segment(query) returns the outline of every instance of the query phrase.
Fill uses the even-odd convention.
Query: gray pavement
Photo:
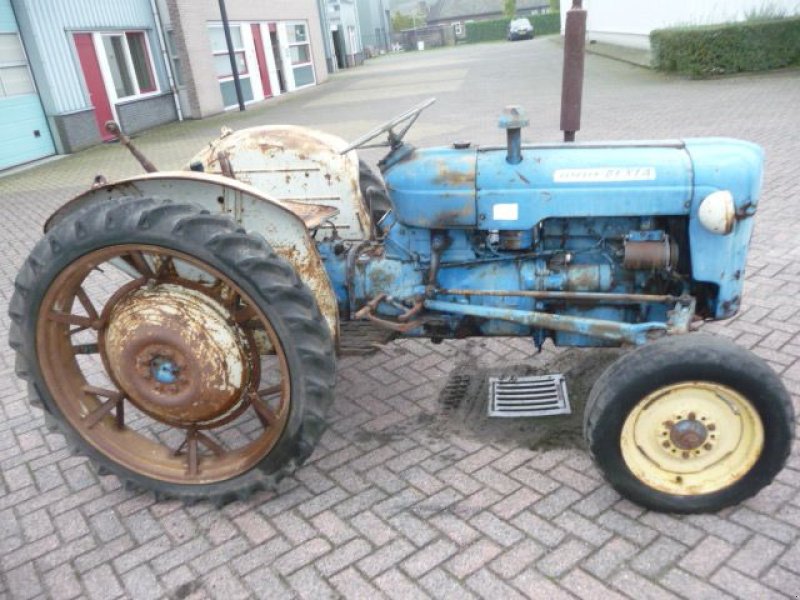
[[[0,598],[130,598],[349,597],[657,598],[800,597],[800,455],[796,448],[778,480],[753,499],[714,515],[678,517],[647,512],[619,497],[600,477],[581,445],[573,419],[553,436],[504,435],[475,426],[459,411],[444,411],[438,397],[452,370],[527,364],[542,368],[553,362],[577,371],[603,353],[546,351],[538,356],[526,340],[498,339],[443,343],[399,341],[366,360],[341,359],[336,397],[329,428],[308,464],[282,484],[278,496],[263,493],[219,510],[206,503],[184,508],[179,502],[156,502],[152,494],[125,490],[114,476],[99,476],[83,457],[71,455],[61,435],[46,430],[41,412],[28,406],[23,385],[14,375],[13,354],[0,344]],[[764,145],[768,155],[764,198],[757,217],[742,312],[733,320],[707,327],[764,357],[781,374],[796,403],[800,400],[800,173],[800,71],[794,70],[705,81],[673,78],[595,56],[587,56],[583,140],[719,135],[742,137]],[[381,58],[314,89],[266,105],[197,122],[169,125],[139,136],[136,143],[163,169],[179,167],[221,127],[283,122],[315,126],[351,139],[429,95],[440,98],[411,131],[410,140],[421,145],[467,139],[486,144],[503,143],[495,121],[505,103],[524,104],[532,120],[526,140],[558,140],[560,46],[545,38],[531,42],[488,44]],[[92,149],[0,180],[4,228],[0,234],[1,330],[8,331],[6,311],[14,274],[40,233],[46,215],[102,172],[110,179],[138,173],[137,165],[116,145]]]

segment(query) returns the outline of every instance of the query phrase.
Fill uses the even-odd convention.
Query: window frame
[[[244,71],[238,70],[239,78],[251,76],[250,67],[247,57],[247,49],[244,42],[244,36],[241,23],[228,25],[232,29],[237,28],[239,31],[239,39],[241,42],[241,47],[236,47],[232,36],[233,56],[241,55],[245,69]],[[212,44],[212,60],[216,63],[217,56],[225,56],[230,62],[230,54],[227,48],[221,51],[214,51]],[[215,67],[215,73],[219,82],[229,81],[233,79],[233,73],[226,75],[220,75],[216,73],[216,65]],[[224,37],[224,27],[220,24],[209,24],[207,29],[221,29]],[[237,68],[239,63],[237,58],[236,62]]]
[[[317,84],[317,79],[312,46],[311,41],[310,29],[307,21],[303,20],[285,21],[286,33],[286,42],[289,66],[292,72],[292,77],[295,82],[295,89],[301,89],[312,86]],[[295,70],[301,68],[310,67],[313,75],[311,82],[300,86],[296,85]],[[291,53],[293,48],[298,46],[307,46],[309,61],[298,63],[293,62]],[[292,42],[288,29],[302,24],[305,29],[305,41],[299,42]]]
[[[4,61],[0,60],[0,72],[4,69],[14,69],[25,68],[27,73],[28,79],[30,83],[30,90],[25,92],[19,93],[7,94],[3,82],[2,77],[0,77],[0,99],[11,98],[18,96],[23,96],[38,93],[36,85],[24,45],[22,42],[19,31],[1,31],[0,35],[16,36],[22,56],[20,60],[12,61]]]
[[[103,31],[92,31],[94,45],[107,93],[112,104],[124,104],[159,95],[162,91],[155,67],[153,54],[147,29],[127,29],[123,30]],[[122,96],[118,95],[105,47],[104,39],[112,37],[120,37],[123,41],[122,47],[125,63],[134,93],[130,95]],[[128,35],[137,35],[138,33],[144,41],[145,57],[151,81],[154,88],[142,91],[140,87],[130,48]]]

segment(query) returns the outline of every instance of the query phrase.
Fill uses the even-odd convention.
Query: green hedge
[[[472,43],[500,40],[506,39],[508,34],[509,19],[498,19],[496,20],[478,21],[466,23],[466,43]],[[558,33],[560,32],[560,16],[557,12],[548,14],[536,15],[528,17],[534,28],[534,34],[537,36]]]
[[[778,68],[800,63],[800,17],[756,20],[707,26],[679,27],[655,30],[650,35],[653,63],[657,69],[696,76],[701,76]]]

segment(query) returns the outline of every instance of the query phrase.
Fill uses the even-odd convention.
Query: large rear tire
[[[668,338],[634,350],[613,363],[594,385],[587,403],[584,424],[584,435],[595,461],[613,487],[630,500],[653,510],[682,513],[711,512],[738,503],[754,495],[773,480],[788,459],[794,432],[794,412],[790,396],[778,377],[762,359],[724,339],[698,334]]]
[[[193,205],[157,199],[123,198],[97,202],[58,223],[34,248],[18,274],[9,312],[11,318],[10,343],[17,354],[17,374],[27,380],[32,402],[41,404],[47,420],[62,431],[72,446],[127,483],[154,491],[160,496],[222,503],[243,498],[258,489],[273,488],[279,480],[307,459],[323,431],[336,375],[331,335],[309,289],[260,236],[246,233],[227,217],[210,214]]]

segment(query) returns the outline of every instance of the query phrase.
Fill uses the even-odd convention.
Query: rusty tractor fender
[[[337,344],[339,323],[336,297],[328,276],[309,231],[323,226],[338,213],[338,208],[317,204],[306,204],[276,199],[242,182],[213,174],[177,171],[151,173],[109,184],[102,184],[79,195],[65,204],[49,217],[44,226],[45,233],[68,215],[100,199],[123,197],[155,197],[168,198],[176,202],[194,203],[214,214],[226,214],[248,231],[262,235],[277,253],[291,264],[300,278],[311,290]]]
[[[213,141],[192,158],[188,168],[224,175],[249,184],[270,196],[281,200],[304,203],[333,205],[339,209],[339,214],[323,227],[335,228],[340,238],[347,240],[368,239],[371,228],[371,218],[361,191],[359,161],[356,151],[340,153],[347,148],[347,142],[336,136],[305,127],[284,125],[270,125],[237,130],[223,129],[219,138]]]

